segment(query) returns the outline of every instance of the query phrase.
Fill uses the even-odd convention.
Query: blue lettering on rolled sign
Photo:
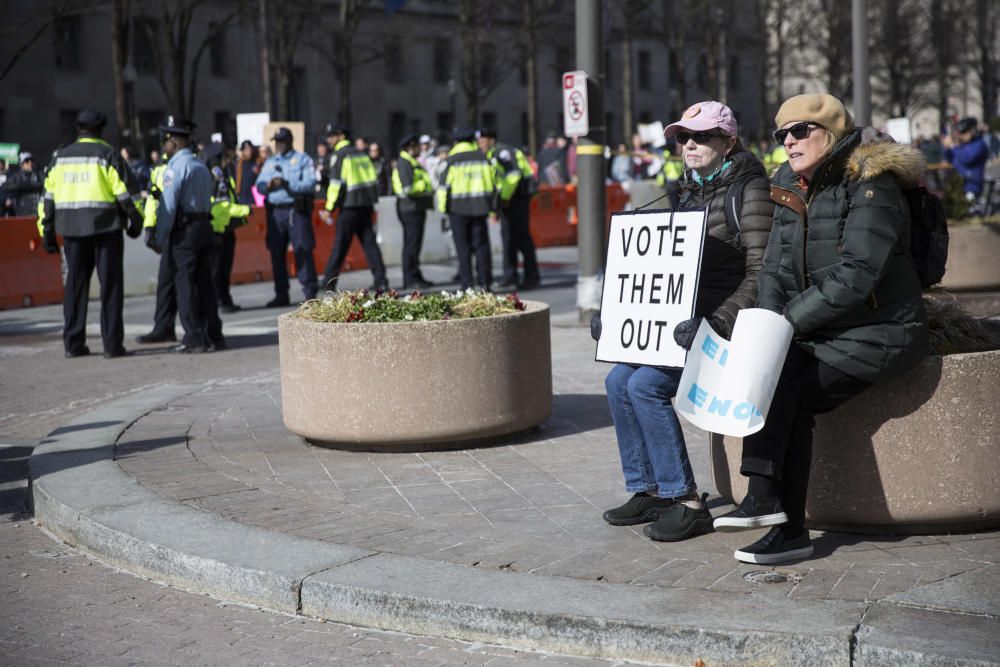
[[[714,396],[713,396],[710,404],[708,410],[709,413],[716,413],[723,417],[727,415],[730,406],[732,402],[731,400],[727,400],[723,401]]]
[[[708,393],[693,382],[687,397],[696,407],[704,407],[705,402],[708,397]]]
[[[715,359],[715,356],[719,349],[719,345],[709,336],[706,337],[702,345],[702,351],[709,359]]]
[[[751,403],[745,402],[739,404],[734,408],[733,415],[739,419],[749,419],[755,416],[762,416],[762,413]]]
[[[719,360],[719,365],[721,366],[725,366],[728,358],[728,349],[724,349],[726,350],[723,350],[722,354]]]

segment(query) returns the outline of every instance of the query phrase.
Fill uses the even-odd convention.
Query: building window
[[[210,70],[211,74],[216,77],[224,77],[228,75],[228,65],[226,57],[227,49],[225,27],[221,28],[215,23],[209,23],[209,34],[213,36],[209,39],[209,48]]]
[[[454,126],[454,120],[452,112],[438,112],[436,115],[435,129],[439,132],[445,132],[450,133]]]
[[[159,150],[161,146],[159,139],[157,128],[163,121],[166,114],[162,111],[158,110],[140,110],[138,114],[140,134],[143,138],[143,147],[145,150],[145,154],[144,158],[148,158],[150,151],[155,149]]]
[[[80,17],[74,16],[56,19],[53,24],[55,62],[57,69],[74,71],[81,69],[80,36]]]
[[[652,76],[651,75],[651,63],[650,52],[641,49],[638,53],[638,82],[640,90],[649,90],[651,87]]]
[[[223,144],[227,146],[236,146],[236,124],[235,117],[228,111],[216,111],[214,114],[214,131],[222,134]]]
[[[443,84],[448,82],[451,77],[451,45],[449,40],[445,38],[436,38],[433,43],[433,79],[435,83]]]
[[[611,75],[613,62],[611,50],[606,48],[604,51],[604,76],[605,86],[609,85],[612,79]]]
[[[397,38],[390,37],[385,43],[383,52],[385,81],[388,83],[402,83],[404,80],[402,47],[400,42]]]
[[[62,109],[59,116],[60,124],[60,143],[72,143],[77,138],[76,123],[76,118],[79,112],[79,109]]]
[[[562,77],[564,73],[571,70],[570,61],[571,63],[569,48],[565,46],[559,46],[556,48],[555,59],[555,66],[558,85],[561,87],[562,83]]]
[[[484,111],[482,114],[482,127],[491,128],[495,131],[497,131],[497,114],[494,112],[490,112]]]
[[[639,117],[639,124],[649,124],[653,122],[652,114],[648,111],[641,111]]]
[[[387,153],[387,148],[392,147],[397,147],[400,141],[407,130],[406,114],[403,112],[396,111],[389,114],[389,141],[388,146],[383,145],[383,155]]]
[[[496,55],[495,47],[491,44],[482,44],[480,52],[480,85],[486,88],[490,88],[494,82],[494,62]]]
[[[740,87],[740,60],[734,56],[730,58],[729,69],[729,75],[728,86],[731,91],[739,91]]]
[[[156,73],[156,66],[155,41],[158,37],[158,24],[156,20],[147,18],[137,18],[134,23],[135,27],[135,38],[133,42],[134,56],[134,65],[138,73],[144,75],[151,75]]]
[[[522,87],[527,85],[527,65],[521,62],[518,66],[519,83]]]
[[[522,112],[520,118],[520,126],[521,130],[520,134],[522,146],[528,146],[530,142],[529,143],[528,112]]]
[[[676,51],[671,49],[669,53],[669,65],[671,85],[676,87],[683,85],[683,73],[681,69],[680,60]]]
[[[290,108],[291,118],[302,121],[307,127],[309,123],[308,86],[307,75],[307,71],[305,67],[293,67],[290,84]]]
[[[605,112],[605,128],[606,136],[605,143],[614,147],[615,143],[613,140],[613,136],[614,123],[614,116],[612,112]]]

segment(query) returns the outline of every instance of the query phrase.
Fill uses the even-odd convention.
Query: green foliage
[[[969,204],[965,197],[964,186],[962,177],[955,172],[951,172],[944,184],[944,191],[942,197],[942,203],[946,217],[950,220],[956,220],[964,218],[969,214]]]
[[[525,306],[515,294],[504,296],[472,289],[463,291],[428,294],[417,292],[402,296],[394,290],[385,291],[379,290],[373,294],[365,290],[336,292],[304,303],[292,316],[313,321],[330,323],[427,321],[481,317],[524,311]]]
[[[927,311],[931,353],[940,355],[958,353],[976,352],[1000,349],[1000,326],[993,322],[974,318],[965,311],[957,301],[946,299],[947,294],[942,292],[935,298],[924,297],[924,303]]]

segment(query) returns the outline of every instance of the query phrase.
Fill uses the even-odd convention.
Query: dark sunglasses
[[[680,132],[675,135],[677,142],[682,145],[687,144],[689,140],[693,139],[698,144],[702,145],[708,143],[711,138],[721,138],[727,136],[722,134],[705,132],[704,131],[692,133],[684,132]]]
[[[809,122],[802,122],[785,129],[780,129],[774,132],[773,136],[776,142],[780,145],[784,143],[790,133],[794,139],[799,140],[806,139],[813,128],[823,127],[817,124]]]

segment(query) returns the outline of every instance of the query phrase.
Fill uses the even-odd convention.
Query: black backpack
[[[921,185],[903,190],[903,198],[909,210],[910,228],[910,251],[922,288],[927,289],[939,283],[945,274],[949,243],[947,220],[941,199]],[[854,180],[848,190],[848,194],[852,198],[860,183]]]

